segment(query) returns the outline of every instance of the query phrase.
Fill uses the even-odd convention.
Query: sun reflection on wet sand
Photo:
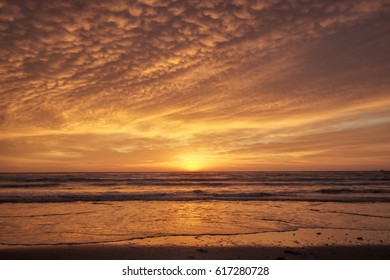
[[[74,203],[70,205],[66,203],[24,204],[0,204],[0,223],[1,227],[0,238],[3,247],[8,244],[31,245],[108,243],[149,244],[169,244],[173,246],[185,245],[232,246],[240,245],[297,246],[336,244],[390,244],[390,224],[386,215],[390,210],[387,203],[364,204],[310,203],[284,202],[200,202],[134,201],[132,202],[89,203]]]

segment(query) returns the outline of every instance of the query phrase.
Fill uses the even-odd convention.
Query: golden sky
[[[373,170],[390,168],[390,51],[389,5],[387,1],[373,0],[361,1],[289,1],[267,0],[204,1],[110,0],[104,1],[0,0],[0,171],[142,171],[201,170]]]

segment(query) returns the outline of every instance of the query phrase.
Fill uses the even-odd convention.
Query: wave
[[[58,183],[48,183],[32,184],[24,183],[22,184],[0,184],[0,189],[13,188],[35,188],[52,187],[56,187],[61,185]]]
[[[201,181],[202,182],[180,181],[174,182],[145,180],[143,181],[124,181],[120,180],[116,181],[88,180],[80,181],[69,183],[54,181],[56,182],[28,183],[10,183],[0,184],[0,189],[17,188],[30,188],[59,187],[63,186],[72,187],[84,186],[103,187],[117,186],[130,187],[145,187],[150,186],[173,187],[233,187],[237,186],[250,187],[305,187],[330,186],[351,187],[377,186],[378,187],[388,187],[390,183],[384,182],[360,182],[304,182],[245,182],[241,181],[223,182]],[[324,189],[324,193],[328,193],[327,189]]]
[[[290,201],[313,202],[386,202],[390,202],[390,196],[371,196],[367,197],[335,196],[312,196],[284,194],[278,193],[276,194],[263,192],[249,193],[210,193],[198,190],[191,192],[167,193],[119,193],[89,194],[74,194],[22,196],[10,195],[0,197],[0,203],[44,203],[59,202],[63,203],[72,202],[93,202],[134,201]]]
[[[204,173],[154,173],[149,173],[29,173],[16,174],[6,173],[0,174],[0,188],[22,187],[36,187],[40,186],[53,187],[61,185],[78,185],[111,186],[119,185],[128,186],[206,186],[210,187],[233,186],[347,186],[390,186],[390,173],[376,172],[226,172]]]
[[[220,200],[243,201],[247,200],[270,201],[314,201],[323,202],[327,201],[340,202],[386,202],[390,200],[390,175],[377,172],[220,172],[218,173],[63,173],[19,174],[0,174],[0,203],[38,202],[70,202],[83,201],[87,202],[132,201],[165,201]]]
[[[324,188],[326,189],[321,189],[317,191],[324,194],[332,194],[349,193],[364,194],[364,193],[371,194],[369,193],[376,194],[388,194],[390,193],[390,189],[359,189],[341,188]]]

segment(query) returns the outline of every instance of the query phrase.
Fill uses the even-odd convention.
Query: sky
[[[303,170],[367,170],[390,169],[390,10],[388,1],[375,0],[337,1],[222,0],[206,1],[111,0],[107,1],[0,0],[0,172],[115,171],[236,171]]]

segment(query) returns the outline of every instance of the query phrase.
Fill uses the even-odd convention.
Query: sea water
[[[0,173],[0,246],[39,246],[46,245],[114,243],[162,237],[217,235],[222,236],[271,232],[292,231],[305,228],[344,229],[390,232],[390,174],[385,172],[193,172],[178,172],[172,173]]]

